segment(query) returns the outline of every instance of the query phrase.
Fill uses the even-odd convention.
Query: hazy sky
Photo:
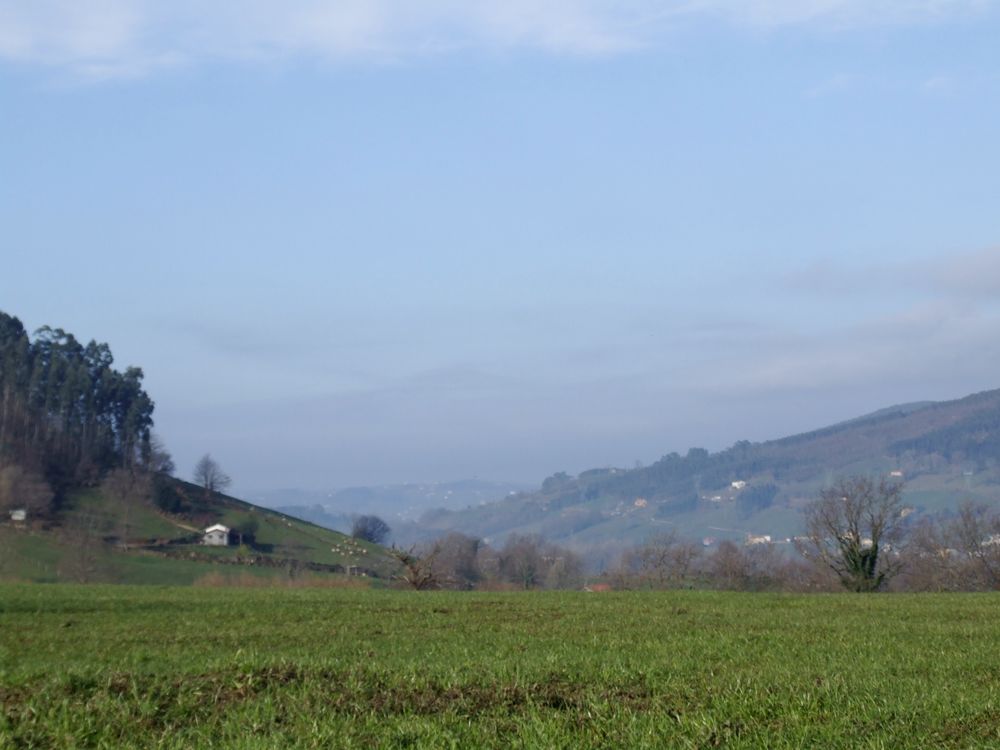
[[[1000,3],[990,0],[343,0],[174,0],[0,0],[0,307],[34,329],[46,323],[110,343],[119,365],[140,364],[155,402],[157,428],[187,476],[199,454],[210,450],[243,489],[483,477],[535,481],[555,471],[630,464],[696,445],[713,449],[813,428],[898,402],[956,397],[1000,385]]]

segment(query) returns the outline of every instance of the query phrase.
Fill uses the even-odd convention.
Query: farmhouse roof
[[[214,531],[219,531],[223,532],[228,533],[230,529],[222,524],[216,524],[207,528],[206,528],[204,533],[210,533]]]

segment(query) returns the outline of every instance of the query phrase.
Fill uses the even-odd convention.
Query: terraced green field
[[[0,587],[0,748],[95,747],[325,747],[524,747],[557,748],[686,747],[946,748],[1000,747],[1000,595],[749,595],[703,592],[594,594],[578,593],[420,593],[382,591],[12,585]]]

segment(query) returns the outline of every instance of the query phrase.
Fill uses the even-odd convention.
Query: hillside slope
[[[63,329],[44,326],[30,335],[19,318],[0,312],[0,577],[47,581],[55,580],[155,582],[190,582],[209,572],[230,579],[234,572],[259,578],[285,576],[354,574],[375,577],[393,569],[392,562],[378,546],[358,543],[342,534],[171,478],[173,460],[153,432],[154,401],[143,387],[143,370],[134,366],[116,370],[110,346],[93,340],[85,344]],[[234,530],[225,540],[235,544],[212,547],[199,544],[204,528],[220,523]],[[200,465],[209,473],[214,465],[207,454]]]
[[[835,476],[858,473],[891,473],[905,480],[905,501],[919,513],[932,514],[954,508],[963,498],[994,505],[1000,496],[1000,389],[946,402],[925,402],[892,407],[833,426],[760,444],[742,441],[716,454],[693,448],[684,456],[670,453],[648,467],[633,469],[602,468],[583,472],[578,476],[554,475],[537,492],[517,495],[483,506],[425,515],[420,521],[430,535],[453,530],[497,540],[511,533],[541,533],[550,539],[582,549],[612,549],[641,540],[658,531],[674,530],[686,537],[743,540],[749,535],[768,535],[779,541],[800,532],[800,508]]]
[[[255,506],[233,497],[214,493],[208,495],[200,488],[172,477],[159,486],[159,504],[151,499],[124,499],[95,488],[72,492],[60,508],[48,515],[17,524],[8,518],[0,519],[0,578],[39,581],[63,580],[185,584],[200,581],[223,581],[262,579],[328,578],[356,574],[352,577],[374,579],[390,576],[395,567],[383,548],[278,512]],[[222,547],[208,547],[200,544],[203,528],[220,523],[233,529],[231,545]],[[171,512],[162,511],[163,495],[167,493]]]

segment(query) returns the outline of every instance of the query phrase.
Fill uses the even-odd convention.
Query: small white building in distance
[[[27,513],[26,509],[11,509],[10,512],[10,517],[13,522],[17,522],[21,523],[25,522],[27,517]]]
[[[229,542],[229,528],[221,524],[216,524],[205,529],[202,540],[202,545],[213,546],[227,546]]]
[[[745,488],[747,484],[746,480],[736,480],[731,482],[731,487],[736,490],[741,490]]]

